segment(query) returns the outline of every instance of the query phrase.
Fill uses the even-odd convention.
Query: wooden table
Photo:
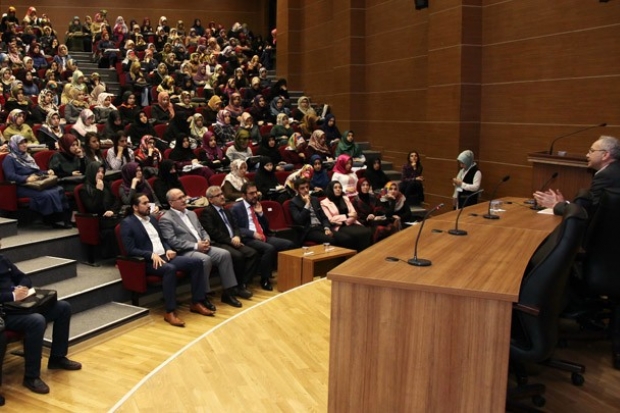
[[[328,274],[327,272],[348,258],[356,254],[357,251],[331,245],[327,251],[323,245],[317,245],[312,247],[302,248],[279,252],[278,257],[278,280],[277,285],[278,291],[283,292],[298,286],[312,281],[315,276]]]
[[[522,200],[504,199],[520,203],[504,204],[500,220],[483,219],[488,204],[481,204],[464,209],[459,227],[468,231],[467,236],[453,236],[446,232],[453,227],[457,211],[430,219],[424,227],[418,248],[418,257],[432,260],[431,267],[415,267],[407,264],[406,260],[412,257],[418,225],[400,232],[352,258],[328,273],[328,278],[332,280],[332,311],[330,339],[329,412],[505,412],[512,303],[517,301],[523,272],[532,254],[544,238],[560,221],[560,217],[539,214],[521,205]],[[395,256],[405,261],[386,262],[385,256]]]

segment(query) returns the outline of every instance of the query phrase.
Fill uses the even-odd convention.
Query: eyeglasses
[[[187,197],[188,196],[184,195],[183,196],[171,201],[171,202],[184,201]]]
[[[221,192],[217,194],[214,194],[210,197],[213,198],[219,197],[224,195],[223,192]]]
[[[589,154],[591,154],[591,153],[600,151],[603,152],[608,152],[608,150],[602,149],[596,149],[590,148],[588,151]]]

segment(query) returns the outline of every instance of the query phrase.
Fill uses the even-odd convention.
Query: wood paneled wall
[[[290,89],[302,90],[316,101],[332,104],[341,130],[353,128],[359,140],[368,140],[399,168],[408,151],[415,148],[421,152],[425,170],[426,190],[431,202],[444,200],[452,194],[450,179],[456,172],[456,155],[465,148],[474,150],[483,171],[483,187],[490,191],[503,175],[510,174],[512,179],[501,188],[498,195],[529,196],[532,170],[526,158],[528,152],[547,149],[553,138],[588,125],[608,122],[608,128],[591,130],[559,142],[555,149],[584,153],[594,139],[602,133],[620,137],[620,2],[532,0],[430,0],[430,8],[416,11],[412,0],[279,0],[278,5],[278,76],[288,77]]]
[[[137,0],[133,1],[121,0],[92,1],[74,0],[55,1],[49,0],[13,0],[9,2],[2,2],[1,13],[5,12],[9,5],[17,7],[17,17],[21,20],[30,6],[34,6],[37,10],[39,17],[43,12],[49,16],[56,30],[64,32],[74,16],[78,16],[83,20],[84,16],[89,15],[93,17],[100,9],[106,9],[109,22],[113,25],[117,16],[122,16],[127,23],[134,18],[140,25],[145,17],[149,17],[155,29],[160,16],[166,16],[170,27],[176,26],[177,20],[183,20],[186,29],[192,26],[195,18],[200,18],[204,27],[211,21],[221,24],[228,29],[236,22],[247,23],[249,28],[256,34],[266,35],[270,29],[267,26],[267,14],[268,0],[228,0],[224,1],[212,0],[193,1],[183,0]]]

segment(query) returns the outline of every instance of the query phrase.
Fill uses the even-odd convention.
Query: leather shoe
[[[171,312],[167,313],[164,315],[164,320],[173,326],[179,327],[183,327],[185,326],[185,322],[179,318],[177,316],[175,312]]]
[[[216,311],[216,306],[210,301],[208,297],[205,297],[204,304],[205,307],[211,311],[214,312]]]
[[[40,394],[48,394],[50,390],[48,385],[43,382],[39,377],[35,378],[24,378],[23,385],[33,392]]]
[[[70,360],[66,357],[51,357],[48,361],[48,369],[52,369],[75,370],[80,370],[82,367],[81,363]]]
[[[269,291],[273,291],[273,287],[269,279],[263,279],[260,281],[260,285],[263,290]]]
[[[253,293],[246,288],[248,287],[244,284],[241,284],[237,286],[236,291],[236,295],[241,298],[246,299],[250,299],[253,295]]]
[[[214,312],[205,307],[202,303],[192,303],[189,308],[190,308],[190,312],[197,313],[204,316],[214,316]]]
[[[0,395],[0,406],[4,406],[5,404],[5,400],[4,396]]]
[[[235,298],[234,295],[230,294],[223,294],[221,300],[222,302],[230,305],[234,307],[238,308],[242,307],[242,303]]]
[[[620,352],[618,352],[613,354],[613,364],[614,368],[620,370]]]

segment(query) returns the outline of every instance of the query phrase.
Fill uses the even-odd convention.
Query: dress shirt
[[[234,237],[234,233],[230,223],[227,216],[226,216],[224,208],[217,206],[214,205],[214,207],[219,213],[229,233],[229,235],[231,239]]]
[[[194,236],[197,241],[194,248],[196,250],[198,250],[198,242],[202,241],[198,232],[194,226],[189,218],[186,210],[182,212],[177,210],[173,208],[169,209],[177,214],[189,230],[192,235]]]
[[[136,214],[136,216],[142,224],[146,231],[153,246],[153,253],[154,253],[160,256],[165,254],[165,250],[157,231],[150,221],[150,217],[142,217]]]
[[[258,232],[255,224],[253,215],[254,211],[251,205],[244,200],[242,202],[244,203],[245,209],[248,216],[248,228],[253,232]]]

